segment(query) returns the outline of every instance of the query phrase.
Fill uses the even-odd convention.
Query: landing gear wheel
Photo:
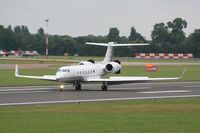
[[[108,89],[107,85],[102,85],[102,91],[107,91],[107,87]]]
[[[76,86],[75,84],[75,88],[77,91],[81,91],[81,84],[77,84]]]

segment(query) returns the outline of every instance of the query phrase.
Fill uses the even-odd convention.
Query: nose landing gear
[[[59,88],[59,92],[60,90],[61,92],[64,91],[64,85],[62,83]]]

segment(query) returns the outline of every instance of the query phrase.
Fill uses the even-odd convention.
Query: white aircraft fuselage
[[[89,80],[87,79],[92,79],[90,78],[97,79],[102,78],[104,76],[108,73],[115,73],[121,70],[121,65],[115,62],[105,63],[107,64],[105,64],[101,62],[97,63],[93,63],[86,61],[79,63],[79,65],[72,66],[68,66],[60,67],[57,72],[56,75],[56,79],[62,82],[70,82],[68,81],[74,82],[72,81],[85,82]],[[108,70],[109,65],[113,65],[112,67],[116,69]]]
[[[95,77],[97,78],[98,76],[98,78],[106,74],[104,70],[103,72],[103,65],[92,64],[90,65],[82,65],[72,66],[68,66],[60,67],[57,72],[56,75],[56,79],[62,82],[75,81],[75,80],[80,81],[86,81],[84,80],[91,77],[95,78]]]

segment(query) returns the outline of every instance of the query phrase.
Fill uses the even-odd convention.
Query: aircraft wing
[[[156,81],[171,80],[175,80],[180,79],[179,77],[171,78],[157,78],[141,77],[108,77],[110,78],[106,78],[92,79],[87,79],[88,82],[108,82],[109,85],[109,83],[112,84],[116,84],[120,83],[118,84],[125,83],[138,83],[145,82]]]
[[[139,83],[144,82],[157,81],[172,80],[177,80],[182,78],[185,73],[186,69],[187,68],[185,68],[182,73],[179,77],[175,77],[159,78],[155,78],[143,77],[139,77],[123,76],[116,77],[102,78],[95,78],[87,79],[88,82],[108,82],[108,84],[115,84],[130,83]]]
[[[16,65],[15,70],[15,76],[17,77],[26,78],[39,79],[43,80],[56,81],[57,80],[55,75],[50,75],[36,76],[23,75],[19,75],[18,69],[18,65]]]

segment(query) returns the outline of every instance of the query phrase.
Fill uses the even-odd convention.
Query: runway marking
[[[4,89],[0,90],[0,93],[3,92],[16,91],[27,91],[40,90],[50,90],[54,88],[35,88],[33,89]]]
[[[108,88],[110,89],[117,90],[121,89],[119,90],[128,89],[133,89],[131,90],[138,89],[151,89],[153,87],[133,87],[121,88],[123,87],[119,88],[121,87],[115,88],[111,87],[113,88]]]
[[[142,92],[137,92],[139,93],[148,94],[152,94],[165,93],[176,93],[189,92],[193,92],[190,90],[175,90],[171,91],[156,91]]]
[[[0,93],[3,92],[19,91],[28,91],[41,90],[59,90],[55,88],[34,88],[30,89],[26,88],[28,89],[0,89]],[[153,87],[134,87],[122,88],[118,87],[120,88],[115,88],[111,87],[110,89],[149,89]]]
[[[73,103],[88,102],[96,102],[109,101],[113,101],[128,100],[135,100],[150,99],[158,99],[173,98],[183,98],[196,97],[200,97],[200,95],[180,95],[182,96],[178,95],[180,96],[161,96],[145,97],[136,97],[132,98],[134,97],[128,98],[118,98],[102,99],[95,99],[79,100],[73,100],[57,101],[50,101],[34,102],[29,102],[13,103],[0,103],[0,106],[5,106],[20,105],[27,105],[42,104],[48,104],[63,103]]]
[[[51,91],[21,91],[19,92],[0,92],[0,95],[5,94],[22,94],[35,93],[46,93]]]
[[[55,88],[59,88],[60,85],[58,84],[59,85],[47,86],[24,86],[10,87],[0,87],[0,90],[4,90],[8,89],[11,90],[13,88],[25,88],[24,91],[25,89],[29,90],[26,88],[32,88],[36,89],[41,88],[53,88],[51,89]],[[99,86],[102,84],[83,84],[83,88],[85,85],[86,87],[89,86]],[[68,84],[63,85],[66,87],[71,87],[74,85],[70,84],[72,85]],[[2,88],[4,89],[1,89]]]
[[[152,83],[136,83],[122,84],[124,85],[128,85],[126,86],[138,84],[137,85],[139,84],[148,85],[166,84],[180,84],[184,83],[191,84],[195,83],[200,84],[200,82],[199,81],[195,82],[158,82],[154,83],[156,82]],[[3,88],[25,88],[36,87],[34,88],[43,87],[52,87],[50,88],[54,87],[58,87],[60,85],[58,84],[59,85],[47,86],[23,86],[9,87],[0,87],[0,89]],[[100,83],[98,84],[83,84],[83,86],[94,86],[92,85],[96,86],[101,85]],[[67,84],[64,86],[71,86],[73,85]],[[118,86],[116,85],[111,85],[114,86]]]
[[[200,85],[196,86],[183,86],[186,88],[200,88]]]

